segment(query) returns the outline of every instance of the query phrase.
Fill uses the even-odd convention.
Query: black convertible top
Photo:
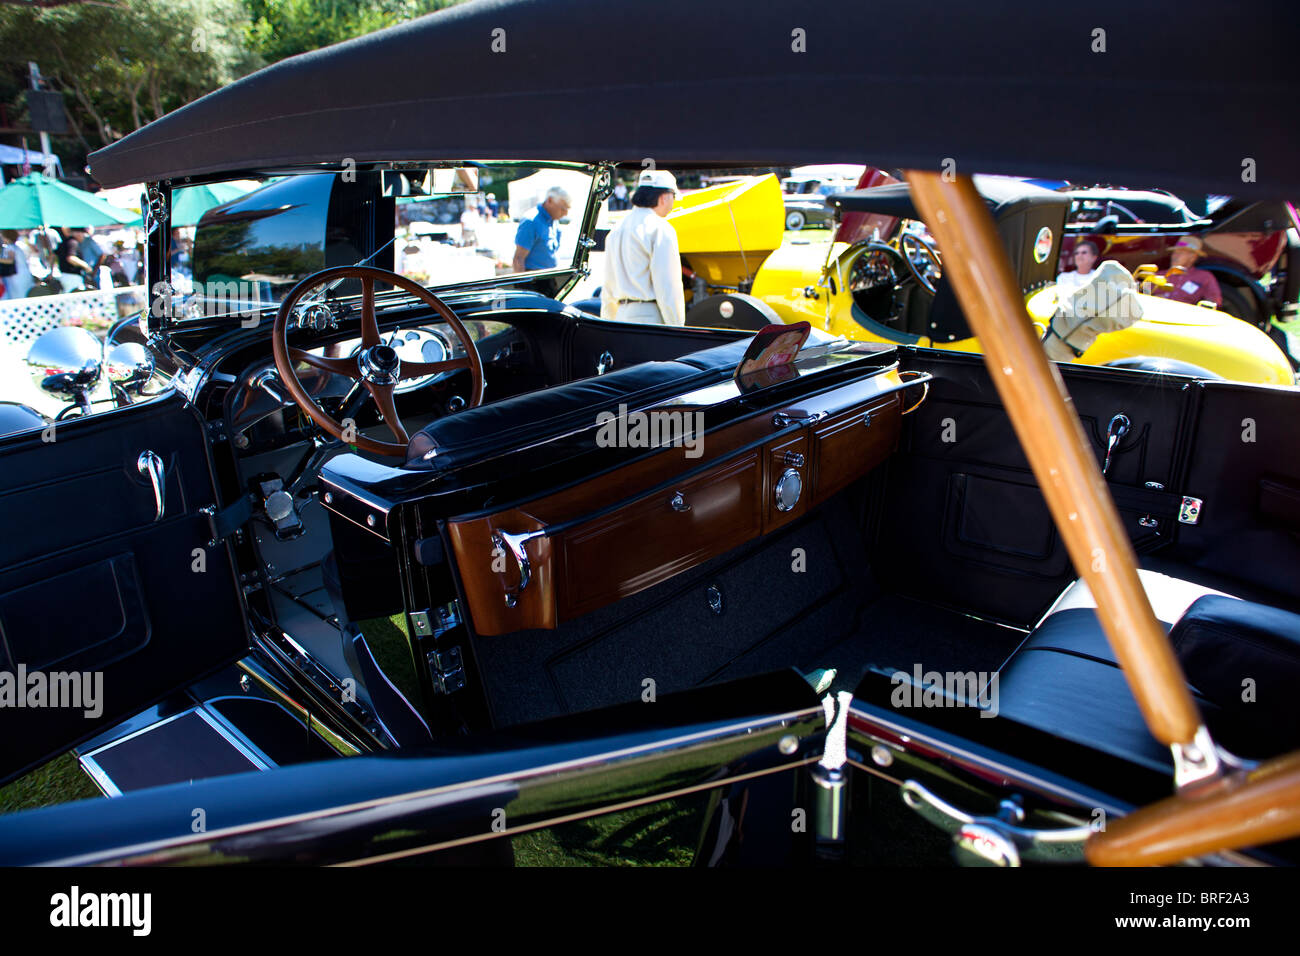
[[[1081,6],[1018,0],[935,0],[915,4],[812,1],[791,6],[739,0],[657,0],[651,5],[598,0],[477,0],[378,33],[283,61],[202,98],[90,156],[90,171],[104,186],[260,168],[389,160],[546,159],[719,166],[776,163],[866,162],[884,168],[920,168],[1010,174],[1275,198],[1300,196],[1295,109],[1299,84],[1293,61],[1300,7],[1291,0],[1270,0],[1236,11],[1215,0],[1180,0],[1176,10],[1147,10],[1134,0],[1097,0]]]
[[[1029,205],[1069,207],[1071,200],[1070,195],[1046,189],[1031,183],[985,175],[976,175],[973,180],[977,190],[998,219],[1004,211]],[[825,204],[850,212],[872,213],[919,220],[923,217],[915,208],[908,183],[893,183],[884,185],[832,194],[826,197]]]

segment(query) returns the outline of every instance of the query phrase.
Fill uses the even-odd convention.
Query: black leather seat
[[[1300,746],[1300,708],[1293,691],[1300,683],[1300,614],[1216,593],[1184,581],[1172,581],[1174,594],[1152,594],[1154,609],[1170,630],[1170,638],[1206,724],[1217,742],[1242,757],[1270,757]],[[1158,769],[1172,767],[1169,750],[1151,737],[1093,609],[1068,602],[1069,591],[999,672],[999,715]],[[1205,592],[1186,606],[1185,599],[1198,590]],[[1143,573],[1150,594],[1151,578]]]
[[[434,470],[460,464],[490,453],[498,453],[591,426],[600,411],[617,412],[620,403],[634,409],[728,376],[743,357],[749,338],[687,355],[673,361],[647,362],[602,375],[509,398],[438,419],[410,436],[405,467]]]

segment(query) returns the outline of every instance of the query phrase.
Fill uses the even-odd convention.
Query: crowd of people
[[[1222,306],[1222,294],[1215,276],[1208,271],[1196,267],[1204,252],[1204,241],[1192,235],[1180,238],[1171,252],[1171,263],[1168,269],[1156,275],[1153,281],[1144,284],[1143,292],[1189,304],[1205,301],[1213,302],[1216,308]],[[1093,277],[1101,260],[1101,250],[1098,239],[1081,238],[1076,241],[1072,254],[1075,269],[1061,272],[1057,280],[1058,297],[1063,298],[1088,283]]]
[[[24,231],[0,229],[0,299],[13,299],[93,289],[129,286],[138,282],[143,270],[144,252],[138,237],[127,229],[97,234],[93,228],[67,228],[42,227]]]

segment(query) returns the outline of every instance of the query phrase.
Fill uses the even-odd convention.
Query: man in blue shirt
[[[513,270],[517,273],[528,271],[551,269],[556,267],[555,253],[560,243],[559,220],[569,213],[571,203],[568,193],[560,187],[552,187],[547,191],[546,198],[531,215],[521,220],[515,237],[516,247],[513,259]]]

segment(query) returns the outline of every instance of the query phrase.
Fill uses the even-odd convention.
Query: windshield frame
[[[435,295],[500,287],[531,288],[561,300],[588,271],[587,263],[600,205],[612,182],[613,163],[590,163],[553,160],[413,160],[286,167],[268,166],[145,184],[148,210],[145,215],[147,304],[145,318],[150,334],[165,335],[170,332],[229,331],[233,327],[269,328],[280,303],[269,303],[257,312],[186,317],[171,296],[173,287],[170,262],[171,211],[175,192],[189,187],[240,179],[255,179],[325,173],[413,172],[417,170],[467,167],[503,169],[517,168],[566,170],[588,174],[590,183],[582,215],[571,219],[566,227],[579,229],[572,260],[550,269],[508,274],[489,278],[425,285]],[[396,289],[377,293],[377,301],[395,302],[413,297]],[[161,216],[153,212],[155,191],[163,199]],[[359,295],[338,296],[340,303],[359,299]]]

